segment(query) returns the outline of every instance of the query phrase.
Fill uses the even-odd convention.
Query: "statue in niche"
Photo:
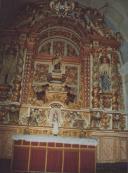
[[[105,129],[109,128],[110,124],[111,116],[105,112],[102,112],[101,115],[101,127]]]
[[[34,87],[34,90],[37,100],[43,101],[45,104],[47,99],[46,96],[46,90],[48,89],[49,85],[50,84],[47,84],[45,85]]]
[[[123,131],[126,126],[126,114],[124,117],[123,113],[120,117],[120,127]]]
[[[27,118],[26,116],[27,125],[30,126],[47,126],[47,118],[45,114],[45,111],[43,109],[35,108],[31,108],[30,110],[30,114]]]
[[[56,52],[54,57],[52,59],[52,64],[51,69],[52,67],[52,72],[47,74],[47,81],[51,83],[61,84],[65,82],[66,78],[66,75],[64,74],[62,74],[62,53],[60,52]]]
[[[30,116],[28,118],[28,125],[38,126],[38,121],[37,120],[40,114],[39,113],[39,109],[32,109],[30,113]]]
[[[59,131],[59,127],[62,125],[63,121],[62,117],[61,116],[61,112],[60,105],[53,105],[51,109],[50,108],[49,117],[49,121],[52,126],[52,134],[54,135],[58,135]]]
[[[18,107],[14,105],[12,105],[9,109],[9,123],[12,124],[18,124],[19,118],[19,107]]]
[[[20,95],[21,84],[20,80],[16,79],[13,81],[13,84],[14,88],[12,89],[12,93],[11,100],[17,102],[19,101]]]
[[[10,48],[10,47],[6,49],[5,52],[5,56],[3,56],[1,69],[0,72],[0,84],[4,85],[8,85],[11,84],[12,81],[15,73],[16,71],[16,65],[17,61],[16,57],[17,53],[16,49],[12,48]]]
[[[0,107],[0,123],[5,124],[18,124],[19,116],[19,107],[15,106],[16,105],[12,105],[10,106]]]
[[[110,60],[108,56],[106,55],[101,55],[100,60],[100,66],[99,70],[100,74],[100,84],[102,92],[105,92],[110,91],[111,84],[110,75]]]
[[[100,112],[93,112],[91,116],[91,127],[95,128],[99,128],[100,126],[101,117]]]
[[[69,85],[77,85],[78,79],[78,67],[76,67],[66,66],[65,71],[67,77],[66,78],[66,84]]]
[[[61,60],[62,62],[62,57],[61,53],[57,52],[53,58],[52,61],[53,68],[53,72],[58,73],[62,72],[61,71],[61,67],[62,63]]]
[[[0,124],[3,124],[4,123],[6,119],[4,118],[6,118],[8,114],[8,110],[5,108],[3,109],[0,105]],[[7,117],[7,123],[8,121],[9,117],[8,119]]]
[[[55,112],[53,118],[52,126],[53,124],[52,134],[56,136],[59,132],[59,124],[58,119],[57,112]]]
[[[66,104],[69,105],[69,103],[74,103],[75,101],[76,96],[72,90],[72,88],[66,85],[65,88],[66,93],[67,91],[67,97],[65,101]]]
[[[118,129],[120,124],[120,118],[121,120],[120,115],[121,114],[114,114],[112,118],[113,124],[113,129]]]

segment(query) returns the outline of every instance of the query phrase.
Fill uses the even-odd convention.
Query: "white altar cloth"
[[[38,135],[14,135],[13,138],[13,140],[23,140],[33,142],[49,142],[68,144],[72,144],[85,145],[96,146],[98,143],[97,139],[93,138],[86,138],[70,137],[55,136],[49,135],[50,136]]]

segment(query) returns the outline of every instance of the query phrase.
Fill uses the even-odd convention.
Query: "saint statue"
[[[53,72],[60,73],[61,71],[61,67],[62,63],[61,65],[62,57],[61,53],[59,53],[57,52],[53,58],[52,61],[53,68]]]
[[[110,68],[110,60],[108,56],[106,55],[104,55],[100,57],[100,62],[101,60],[99,69],[100,75],[100,83],[102,91],[106,91],[105,92],[110,90],[111,85],[110,76],[111,71]]]
[[[16,57],[16,50],[10,49],[8,50],[6,50],[5,57],[3,58],[2,65],[0,73],[0,82],[1,84],[5,84],[6,85],[11,83],[13,78],[16,71],[16,60],[17,62]]]
[[[49,116],[49,122],[51,126],[52,124],[52,134],[54,135],[58,135],[59,131],[59,126],[60,128],[63,122],[63,120],[61,114],[61,109],[58,107],[53,107],[50,109]]]
[[[59,121],[58,123],[58,116],[57,118],[56,114],[54,114],[52,125],[53,126],[52,133],[53,135],[57,136],[59,132],[59,123],[58,125]]]

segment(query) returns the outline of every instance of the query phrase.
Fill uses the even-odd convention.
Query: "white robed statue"
[[[59,108],[54,108],[56,107],[52,108],[51,109],[49,115],[49,121],[52,126],[52,134],[54,135],[58,135],[59,131],[59,127],[61,126],[62,122],[61,113],[61,109]]]

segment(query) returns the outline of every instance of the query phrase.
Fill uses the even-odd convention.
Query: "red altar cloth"
[[[75,144],[70,144],[70,141],[68,144],[59,142],[44,142],[40,141],[40,142],[31,141],[27,141],[20,139],[22,140],[14,140],[14,148],[12,162],[12,167],[13,173],[18,173],[29,172],[33,171],[34,173],[38,172],[44,172],[67,173],[95,173],[96,163],[96,145]]]

